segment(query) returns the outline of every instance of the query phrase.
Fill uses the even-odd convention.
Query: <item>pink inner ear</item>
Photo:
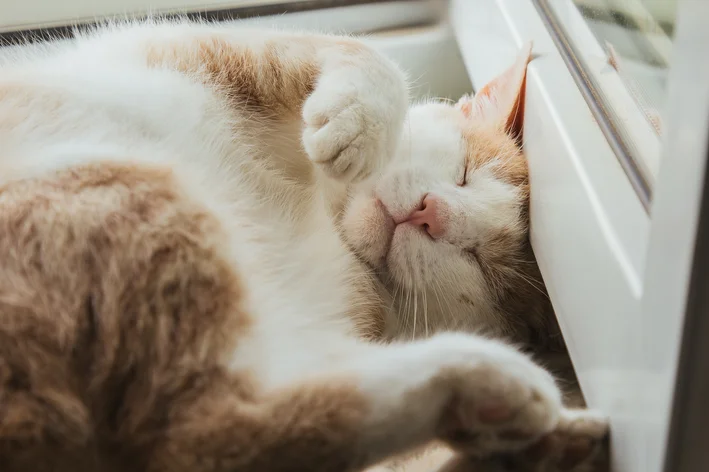
[[[513,136],[521,138],[524,107],[524,100],[525,82],[527,65],[531,59],[532,42],[525,44],[512,66],[484,86],[475,96],[469,108],[469,114],[475,114],[495,122]]]
[[[526,79],[524,81],[525,74],[521,83],[512,108],[512,111],[509,115],[506,123],[505,124],[505,128],[510,135],[517,139],[521,145],[523,138],[524,111],[525,105]]]

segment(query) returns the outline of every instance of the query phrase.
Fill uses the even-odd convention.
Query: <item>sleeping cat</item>
[[[605,435],[605,422],[591,412],[566,410],[552,375],[504,342],[464,333],[441,333],[416,341],[395,340],[429,326],[426,317],[444,318],[462,310],[492,333],[532,333],[536,323],[502,318],[510,306],[522,306],[533,261],[526,254],[526,169],[512,137],[526,57],[475,97],[455,105],[425,104],[408,110],[405,77],[392,63],[352,38],[233,29],[190,23],[144,23],[101,28],[47,55],[30,55],[0,69],[0,343],[0,460],[5,471],[355,471],[439,439],[493,471],[498,452],[514,463],[541,464],[550,472],[569,465],[585,468],[586,458],[568,445],[588,436],[589,447]],[[532,443],[536,461],[527,460]]]

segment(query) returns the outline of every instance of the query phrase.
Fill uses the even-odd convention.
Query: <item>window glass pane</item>
[[[669,60],[671,53],[671,39],[673,35],[677,0],[574,0],[593,33],[605,48],[610,59],[610,63],[620,75],[644,112],[645,117],[649,120],[658,133],[662,133],[661,116],[664,105]]]
[[[608,140],[617,140],[614,147],[620,158],[632,160],[625,171],[638,173],[637,177],[650,191],[659,166],[660,140],[663,130],[663,114],[665,107],[668,67],[670,63],[678,0],[536,0],[541,12],[549,17],[548,25],[556,30],[557,44],[564,54],[573,57],[566,63],[578,65],[581,70],[577,77],[580,87],[589,88],[587,96],[596,102],[591,110],[604,115],[596,118],[606,120]]]

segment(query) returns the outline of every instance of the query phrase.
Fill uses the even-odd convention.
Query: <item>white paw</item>
[[[304,104],[303,115],[305,126],[302,138],[304,147],[311,161],[329,176],[346,183],[359,181],[382,169],[392,156],[395,151],[407,109],[407,96],[406,85],[400,72],[387,61],[375,54],[370,54],[365,57],[354,57],[356,67],[346,67],[323,73],[313,93]]]
[[[520,450],[556,428],[561,417],[562,407],[561,393],[550,374],[530,360],[527,356],[501,343],[470,336],[446,334],[435,337],[431,340],[447,358],[439,374],[440,381],[449,382],[452,392],[438,427],[437,436],[456,449],[478,456],[486,456],[497,452]]]

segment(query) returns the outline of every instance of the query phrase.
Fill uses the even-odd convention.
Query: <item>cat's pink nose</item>
[[[432,195],[428,194],[424,198],[420,209],[412,213],[406,222],[422,227],[434,240],[444,235],[444,230],[441,211],[442,205],[440,199]]]

